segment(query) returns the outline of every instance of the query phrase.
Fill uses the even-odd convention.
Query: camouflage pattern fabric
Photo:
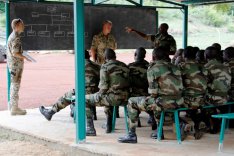
[[[167,48],[171,51],[169,52],[176,52],[177,48],[176,46],[176,42],[172,36],[168,34],[166,36],[161,34],[158,34],[154,35],[147,35],[147,40],[152,42],[154,43],[154,47],[156,48],[160,46],[162,46]]]
[[[130,72],[129,71],[130,88],[130,97],[147,96],[148,94],[148,86],[147,75],[147,71],[149,64],[147,61],[143,60],[144,61],[138,61],[131,63],[128,65]]]
[[[234,100],[234,58],[230,59],[230,61],[224,64],[224,65],[229,67],[231,71],[231,78],[232,76],[231,83],[231,87],[228,93],[228,99],[232,101]]]
[[[175,109],[181,107],[183,104],[183,99],[181,96],[183,88],[180,70],[175,66],[165,61],[160,60],[160,61],[153,62],[151,63],[147,72],[147,75],[149,86],[148,92],[152,95],[147,97],[146,96],[140,97],[133,97],[128,100],[128,107],[129,121],[130,127],[131,129],[135,129],[137,121],[138,121],[138,112],[141,111],[146,111],[153,110],[155,114],[157,120],[160,116],[160,112],[163,110],[171,109]]]
[[[98,33],[100,34],[94,36],[92,42],[91,49],[94,49],[96,52],[97,62],[98,64],[102,64],[105,63],[105,59],[104,52],[106,48],[109,48],[114,50],[117,49],[117,44],[115,39],[113,35],[111,34],[110,34],[107,36],[104,35],[102,31],[101,33]]]
[[[86,94],[90,94],[94,93],[98,91],[99,75],[100,67],[99,65],[95,63],[90,60],[86,59],[85,62],[85,86]],[[52,109],[54,112],[58,112],[62,109],[63,109],[72,103],[72,102],[73,101],[69,100],[73,98],[71,97],[75,95],[75,91],[73,88],[72,90],[66,93],[61,97],[58,100],[52,107]],[[88,111],[90,111],[89,109]]]
[[[6,54],[5,50],[6,52],[5,48],[1,45],[0,46],[0,63],[4,62],[5,58],[5,56],[4,55]]]
[[[203,67],[196,63],[195,60],[189,60],[182,63],[180,65],[184,89],[183,94],[185,104],[189,106],[191,108],[196,108],[200,106],[204,105],[205,101],[204,102],[204,97],[207,90],[207,81],[208,71]]]
[[[119,61],[115,60],[109,60],[109,61],[102,65],[101,68],[100,73],[99,92],[92,94],[86,95],[86,107],[89,108],[92,106],[105,106],[105,113],[110,115],[112,114],[111,107],[112,106],[126,105],[129,92],[129,70],[127,66],[123,63]],[[93,114],[89,114],[89,112],[86,112],[87,116],[87,118],[91,118]]]
[[[19,96],[19,92],[22,76],[24,65],[24,60],[13,56],[14,53],[23,53],[23,51],[20,36],[19,34],[13,31],[10,35],[8,39],[7,46],[7,65],[8,65],[11,76],[10,96],[10,106],[18,106]]]
[[[228,66],[226,66],[221,63],[215,59],[211,59],[205,66],[206,70],[207,68],[208,74],[208,92],[206,96],[206,100],[207,104],[216,105],[220,105],[224,104],[227,100],[227,94],[230,88],[231,84],[231,72]]]

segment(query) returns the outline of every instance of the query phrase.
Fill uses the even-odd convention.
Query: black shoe
[[[200,122],[198,125],[198,127],[199,128],[195,129],[194,137],[196,141],[197,140],[201,139],[203,135],[206,131],[206,126],[204,122]]]
[[[40,106],[39,109],[42,115],[49,121],[50,121],[52,117],[56,112],[54,112],[54,111],[50,109],[46,109],[44,106]]]
[[[96,131],[94,127],[93,120],[91,119],[87,119],[87,123],[86,132],[86,136],[96,136]]]
[[[131,132],[127,135],[119,138],[118,141],[120,143],[137,143],[137,135],[135,133],[131,133]]]
[[[188,134],[188,133],[191,129],[191,125],[183,122],[180,124],[180,125],[181,140],[183,140],[181,141],[185,140]]]
[[[150,137],[153,139],[158,139],[157,132],[153,133],[152,133]],[[164,138],[164,134],[162,134],[161,139],[162,140],[166,139]]]
[[[112,131],[112,117],[113,116],[109,115],[107,117],[106,129],[106,133],[111,133]]]

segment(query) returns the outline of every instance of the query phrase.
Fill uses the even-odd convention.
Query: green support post
[[[187,42],[188,32],[188,6],[184,6],[183,8],[184,10],[183,14],[184,12],[183,23],[183,43],[182,47],[185,48],[187,47],[187,44],[188,40]]]
[[[7,41],[10,34],[10,4],[11,3],[7,2],[6,1],[5,6],[6,22],[6,44],[7,46]],[[10,109],[9,100],[10,102],[10,82],[11,84],[10,75],[9,69],[7,66],[7,97],[8,105],[8,109]]]
[[[74,35],[75,55],[75,79],[76,101],[76,130],[76,143],[80,143],[85,142],[86,136],[86,127],[85,100],[85,72],[84,51],[85,50],[84,43],[84,0],[74,0],[74,31],[75,37]]]
[[[158,17],[158,12],[157,9],[155,13],[156,17],[156,35],[158,32],[159,24],[158,20],[159,22],[159,17],[158,19],[159,15]]]

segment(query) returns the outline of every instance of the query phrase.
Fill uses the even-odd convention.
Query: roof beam
[[[179,3],[168,0],[156,0],[158,1],[166,3],[175,5],[180,6],[182,6],[183,8],[184,4]]]
[[[110,0],[92,0],[92,4],[94,5],[101,4]]]
[[[144,1],[141,0],[138,2],[140,3],[135,2],[137,1],[131,0],[125,0],[137,6],[142,6],[142,2]]]

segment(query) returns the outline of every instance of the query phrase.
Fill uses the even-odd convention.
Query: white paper
[[[33,62],[38,62],[33,58],[26,52],[22,52],[24,53],[21,55],[25,56],[25,57]]]

